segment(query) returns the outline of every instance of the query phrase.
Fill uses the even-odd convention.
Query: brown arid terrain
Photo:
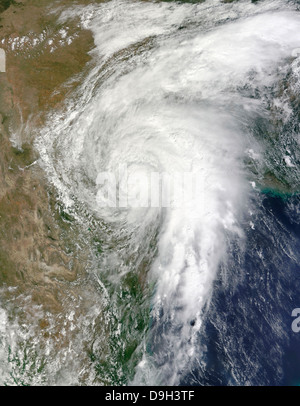
[[[93,286],[89,283],[85,268],[88,252],[84,243],[79,243],[78,231],[73,223],[56,202],[55,193],[47,183],[43,173],[36,163],[38,157],[33,147],[34,135],[43,123],[50,110],[62,108],[63,102],[67,96],[78,83],[90,59],[88,52],[93,48],[93,39],[91,33],[81,29],[77,23],[67,25],[68,35],[72,37],[72,44],[62,41],[66,24],[57,24],[57,15],[53,11],[85,2],[40,0],[1,1],[0,46],[6,51],[6,73],[0,73],[0,271],[1,297],[0,302],[10,318],[23,326],[28,338],[28,352],[32,346],[36,352],[37,346],[32,343],[37,339],[39,347],[47,346],[55,352],[71,353],[70,335],[77,336],[82,313],[88,314],[93,305]],[[31,384],[27,380],[18,382],[14,376],[14,384]],[[44,365],[40,365],[37,369],[41,371]],[[80,378],[86,378],[83,371]],[[83,295],[81,286],[85,286]]]

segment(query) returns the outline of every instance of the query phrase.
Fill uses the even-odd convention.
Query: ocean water
[[[299,365],[299,336],[291,330],[291,310],[298,306],[299,273],[299,197],[295,196],[285,199],[279,196],[266,195],[260,198],[260,204],[256,212],[255,229],[249,228],[247,232],[247,243],[242,257],[233,256],[231,278],[225,278],[220,275],[215,284],[211,305],[207,313],[200,346],[205,348],[204,367],[196,368],[184,379],[184,383],[219,385],[299,385],[300,372]],[[244,272],[240,272],[241,266]]]

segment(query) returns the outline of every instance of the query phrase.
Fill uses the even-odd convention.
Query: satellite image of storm
[[[300,0],[0,0],[0,386],[81,386],[114,387],[105,399],[138,401],[139,393],[118,392],[119,387],[158,387],[165,388],[227,386],[300,386]],[[163,392],[152,392],[150,400],[166,400]],[[190,400],[178,392],[173,400]]]

